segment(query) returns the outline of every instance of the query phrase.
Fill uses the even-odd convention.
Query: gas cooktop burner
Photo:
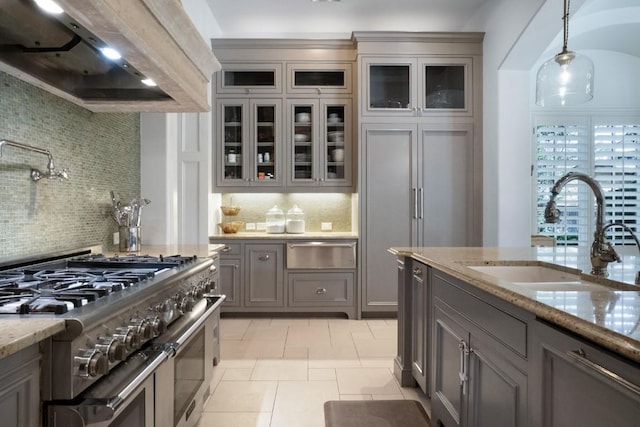
[[[169,269],[182,266],[196,261],[196,257],[187,257],[176,255],[166,257],[130,254],[110,257],[89,254],[73,258],[40,264],[29,265],[0,272],[0,314],[56,313],[61,314],[85,305],[109,294],[120,291],[135,284],[143,282]]]

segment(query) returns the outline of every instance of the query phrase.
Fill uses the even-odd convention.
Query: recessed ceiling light
[[[100,50],[105,57],[111,60],[117,60],[121,59],[121,54],[116,50],[110,47],[102,47],[104,48],[100,48]]]
[[[54,14],[60,14],[64,12],[64,10],[56,3],[52,0],[35,0],[35,3],[43,10],[49,13]]]
[[[146,78],[140,81],[147,86],[152,86],[150,87],[156,86],[156,84],[153,80],[149,78]]]

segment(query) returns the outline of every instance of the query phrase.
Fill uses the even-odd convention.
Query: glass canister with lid
[[[294,205],[293,208],[289,209],[287,213],[286,220],[286,233],[305,233],[305,226],[304,211],[296,205]]]
[[[275,234],[278,233],[285,233],[285,216],[283,210],[276,205],[272,208],[267,211],[266,216],[266,232]]]

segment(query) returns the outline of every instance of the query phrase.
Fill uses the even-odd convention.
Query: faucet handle
[[[607,249],[603,252],[601,256],[603,260],[605,260],[608,262],[616,261],[617,262],[621,262],[621,260],[619,256],[610,242],[606,242]]]

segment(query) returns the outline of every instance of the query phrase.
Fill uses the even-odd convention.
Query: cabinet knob
[[[417,267],[413,269],[413,275],[417,277],[422,277],[423,273],[422,274],[422,269],[418,267]]]
[[[252,89],[247,88],[246,91],[246,93],[251,93],[252,91]]]
[[[315,294],[320,295],[325,294],[327,292],[326,288],[318,288],[315,290]]]
[[[265,254],[260,256],[257,258],[261,261],[266,261],[270,259],[270,256],[267,254]]]
[[[322,92],[321,88],[317,88],[317,93],[319,94],[323,93]]]

